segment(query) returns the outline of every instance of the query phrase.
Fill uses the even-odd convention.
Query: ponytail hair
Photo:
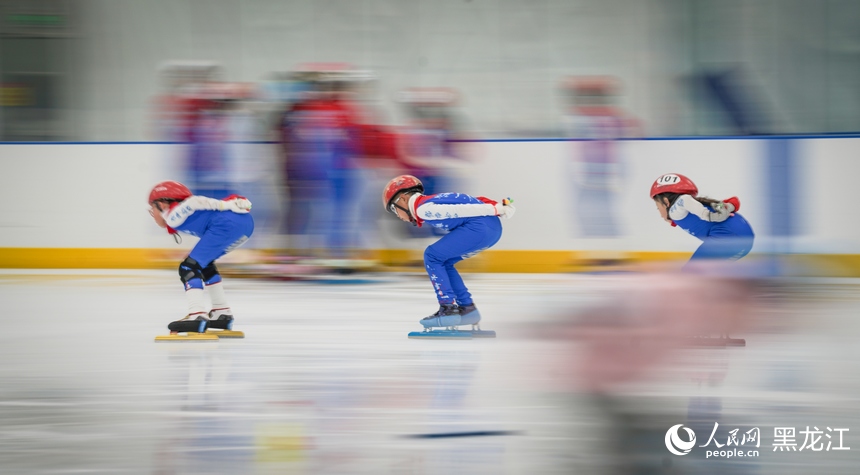
[[[665,192],[654,196],[654,201],[660,203],[664,202],[661,200],[665,197],[668,201],[668,207],[672,207],[679,197],[684,195],[678,193],[670,192]],[[693,196],[694,199],[700,203],[706,206],[710,206],[717,203],[720,203],[721,201],[706,197]]]

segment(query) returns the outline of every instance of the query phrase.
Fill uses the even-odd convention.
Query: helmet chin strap
[[[409,210],[405,208],[394,203],[393,202],[391,206],[401,210],[406,213],[409,219],[409,221],[413,226],[417,226],[417,222],[412,215]]]
[[[401,206],[396,203],[400,198],[400,196],[399,196],[391,203],[391,207],[393,207],[401,210],[406,213],[410,223],[414,226],[417,226],[417,222],[410,211],[408,209]]]

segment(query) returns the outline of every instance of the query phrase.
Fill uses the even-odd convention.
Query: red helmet
[[[391,206],[396,197],[402,192],[415,191],[422,193],[425,191],[423,185],[419,179],[411,175],[401,175],[389,181],[383,191],[382,199],[384,207],[387,211],[391,211]]]
[[[652,185],[650,191],[650,197],[653,199],[656,195],[667,192],[682,194],[688,194],[694,196],[698,195],[698,188],[690,179],[683,175],[677,174],[664,174],[657,179]]]
[[[175,181],[165,181],[156,185],[151,191],[149,195],[149,204],[152,205],[155,201],[159,200],[182,201],[192,196],[192,192],[184,185]]]

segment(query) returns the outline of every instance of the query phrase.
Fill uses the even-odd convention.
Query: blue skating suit
[[[739,213],[734,213],[726,217],[721,217],[710,207],[702,204],[690,195],[681,195],[669,209],[669,217],[673,223],[690,234],[703,241],[690,260],[709,259],[716,259],[737,260],[748,254],[752,248],[754,239],[754,233],[749,223]]]
[[[442,193],[428,196],[415,194],[411,197],[408,205],[419,226],[425,223],[449,233],[427,248],[424,254],[425,267],[434,289],[439,304],[451,304],[468,305],[473,303],[471,295],[454,265],[459,262],[489,248],[498,242],[502,233],[501,221],[496,212],[495,202],[486,198],[457,193]]]
[[[200,196],[193,196],[173,206],[163,215],[171,233],[177,231],[199,237],[199,241],[190,252],[189,257],[197,261],[201,267],[206,267],[217,259],[245,243],[252,234],[254,229],[254,221],[250,213],[237,213],[230,211],[218,211],[221,200]],[[193,279],[186,285],[195,288],[203,288],[203,282],[198,279]],[[221,281],[219,274],[212,281],[206,282],[207,286]]]

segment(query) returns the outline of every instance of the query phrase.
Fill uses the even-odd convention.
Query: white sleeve
[[[225,209],[225,204],[223,201],[201,196],[192,196],[179,204],[165,215],[165,220],[168,226],[175,228],[183,223],[191,215],[196,211],[208,210],[219,211]]]
[[[455,218],[460,218],[486,216],[497,216],[496,207],[490,204],[484,203],[444,204],[439,204],[430,202],[426,202],[418,207],[416,210],[417,217],[423,220],[428,221]]]
[[[709,222],[723,222],[730,216],[730,212],[724,208],[717,212],[714,212],[690,195],[681,195],[669,210],[669,218],[676,221],[686,218],[688,214],[692,214],[702,220]]]

